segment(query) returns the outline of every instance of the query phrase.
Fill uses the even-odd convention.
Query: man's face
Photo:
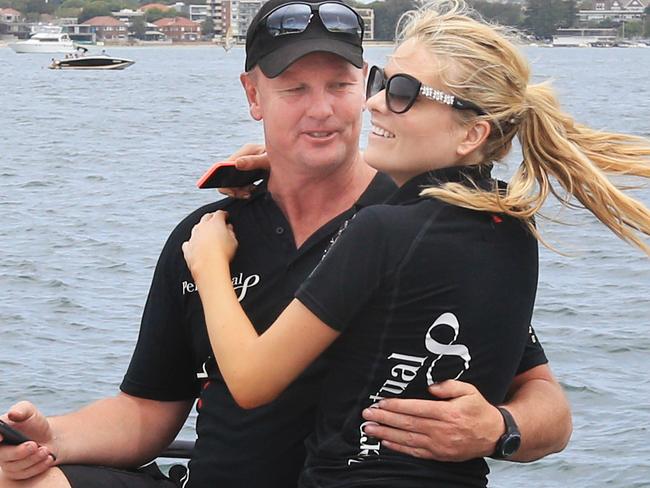
[[[254,118],[264,122],[266,148],[273,167],[286,164],[293,172],[309,175],[316,173],[327,174],[344,164],[353,162],[357,153],[362,120],[361,115],[364,102],[364,72],[338,56],[327,53],[312,53],[301,58],[276,78],[267,78],[257,69],[253,76],[244,76],[244,82]]]

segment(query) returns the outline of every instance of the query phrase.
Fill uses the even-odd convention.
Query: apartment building
[[[360,15],[363,20],[364,24],[364,40],[374,40],[374,10],[367,8],[356,8],[357,13]]]
[[[222,36],[229,32],[232,37],[239,41],[244,41],[248,27],[254,17],[266,0],[207,0],[206,5],[206,15],[211,15],[213,19],[215,27],[215,34]],[[360,8],[356,10],[362,18],[364,22],[364,40],[374,40],[374,9]]]

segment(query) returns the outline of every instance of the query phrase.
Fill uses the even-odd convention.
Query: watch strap
[[[512,415],[505,407],[501,406],[496,407],[501,414],[505,422],[506,428],[506,433],[519,433],[518,427]]]
[[[494,452],[490,457],[497,459],[504,459],[514,454],[519,447],[520,437],[520,431],[512,415],[505,407],[498,406],[496,407],[502,416],[506,429],[504,434],[498,439]],[[511,451],[512,447],[516,442],[516,447]]]

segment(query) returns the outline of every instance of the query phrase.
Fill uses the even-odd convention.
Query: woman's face
[[[405,113],[397,114],[390,111],[386,105],[385,89],[367,100],[367,106],[371,114],[372,127],[365,156],[366,161],[373,167],[388,174],[400,185],[415,176],[430,170],[462,164],[462,156],[458,152],[458,148],[466,133],[459,116],[451,106],[419,96],[411,108]],[[423,84],[438,90],[448,92],[437,74],[440,66],[439,60],[416,41],[411,39],[399,46],[384,69],[386,79],[398,73],[408,74],[416,78]]]

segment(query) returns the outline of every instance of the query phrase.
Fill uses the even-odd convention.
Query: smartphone
[[[228,161],[216,162],[208,171],[206,171],[197,183],[197,187],[202,189],[207,188],[236,188],[250,185],[260,180],[265,179],[268,175],[268,171],[261,169],[252,170],[248,171],[238,170],[234,162]]]
[[[0,434],[2,437],[1,443],[12,445],[18,445],[31,440],[25,436],[20,432],[6,424],[4,421],[0,420]]]

